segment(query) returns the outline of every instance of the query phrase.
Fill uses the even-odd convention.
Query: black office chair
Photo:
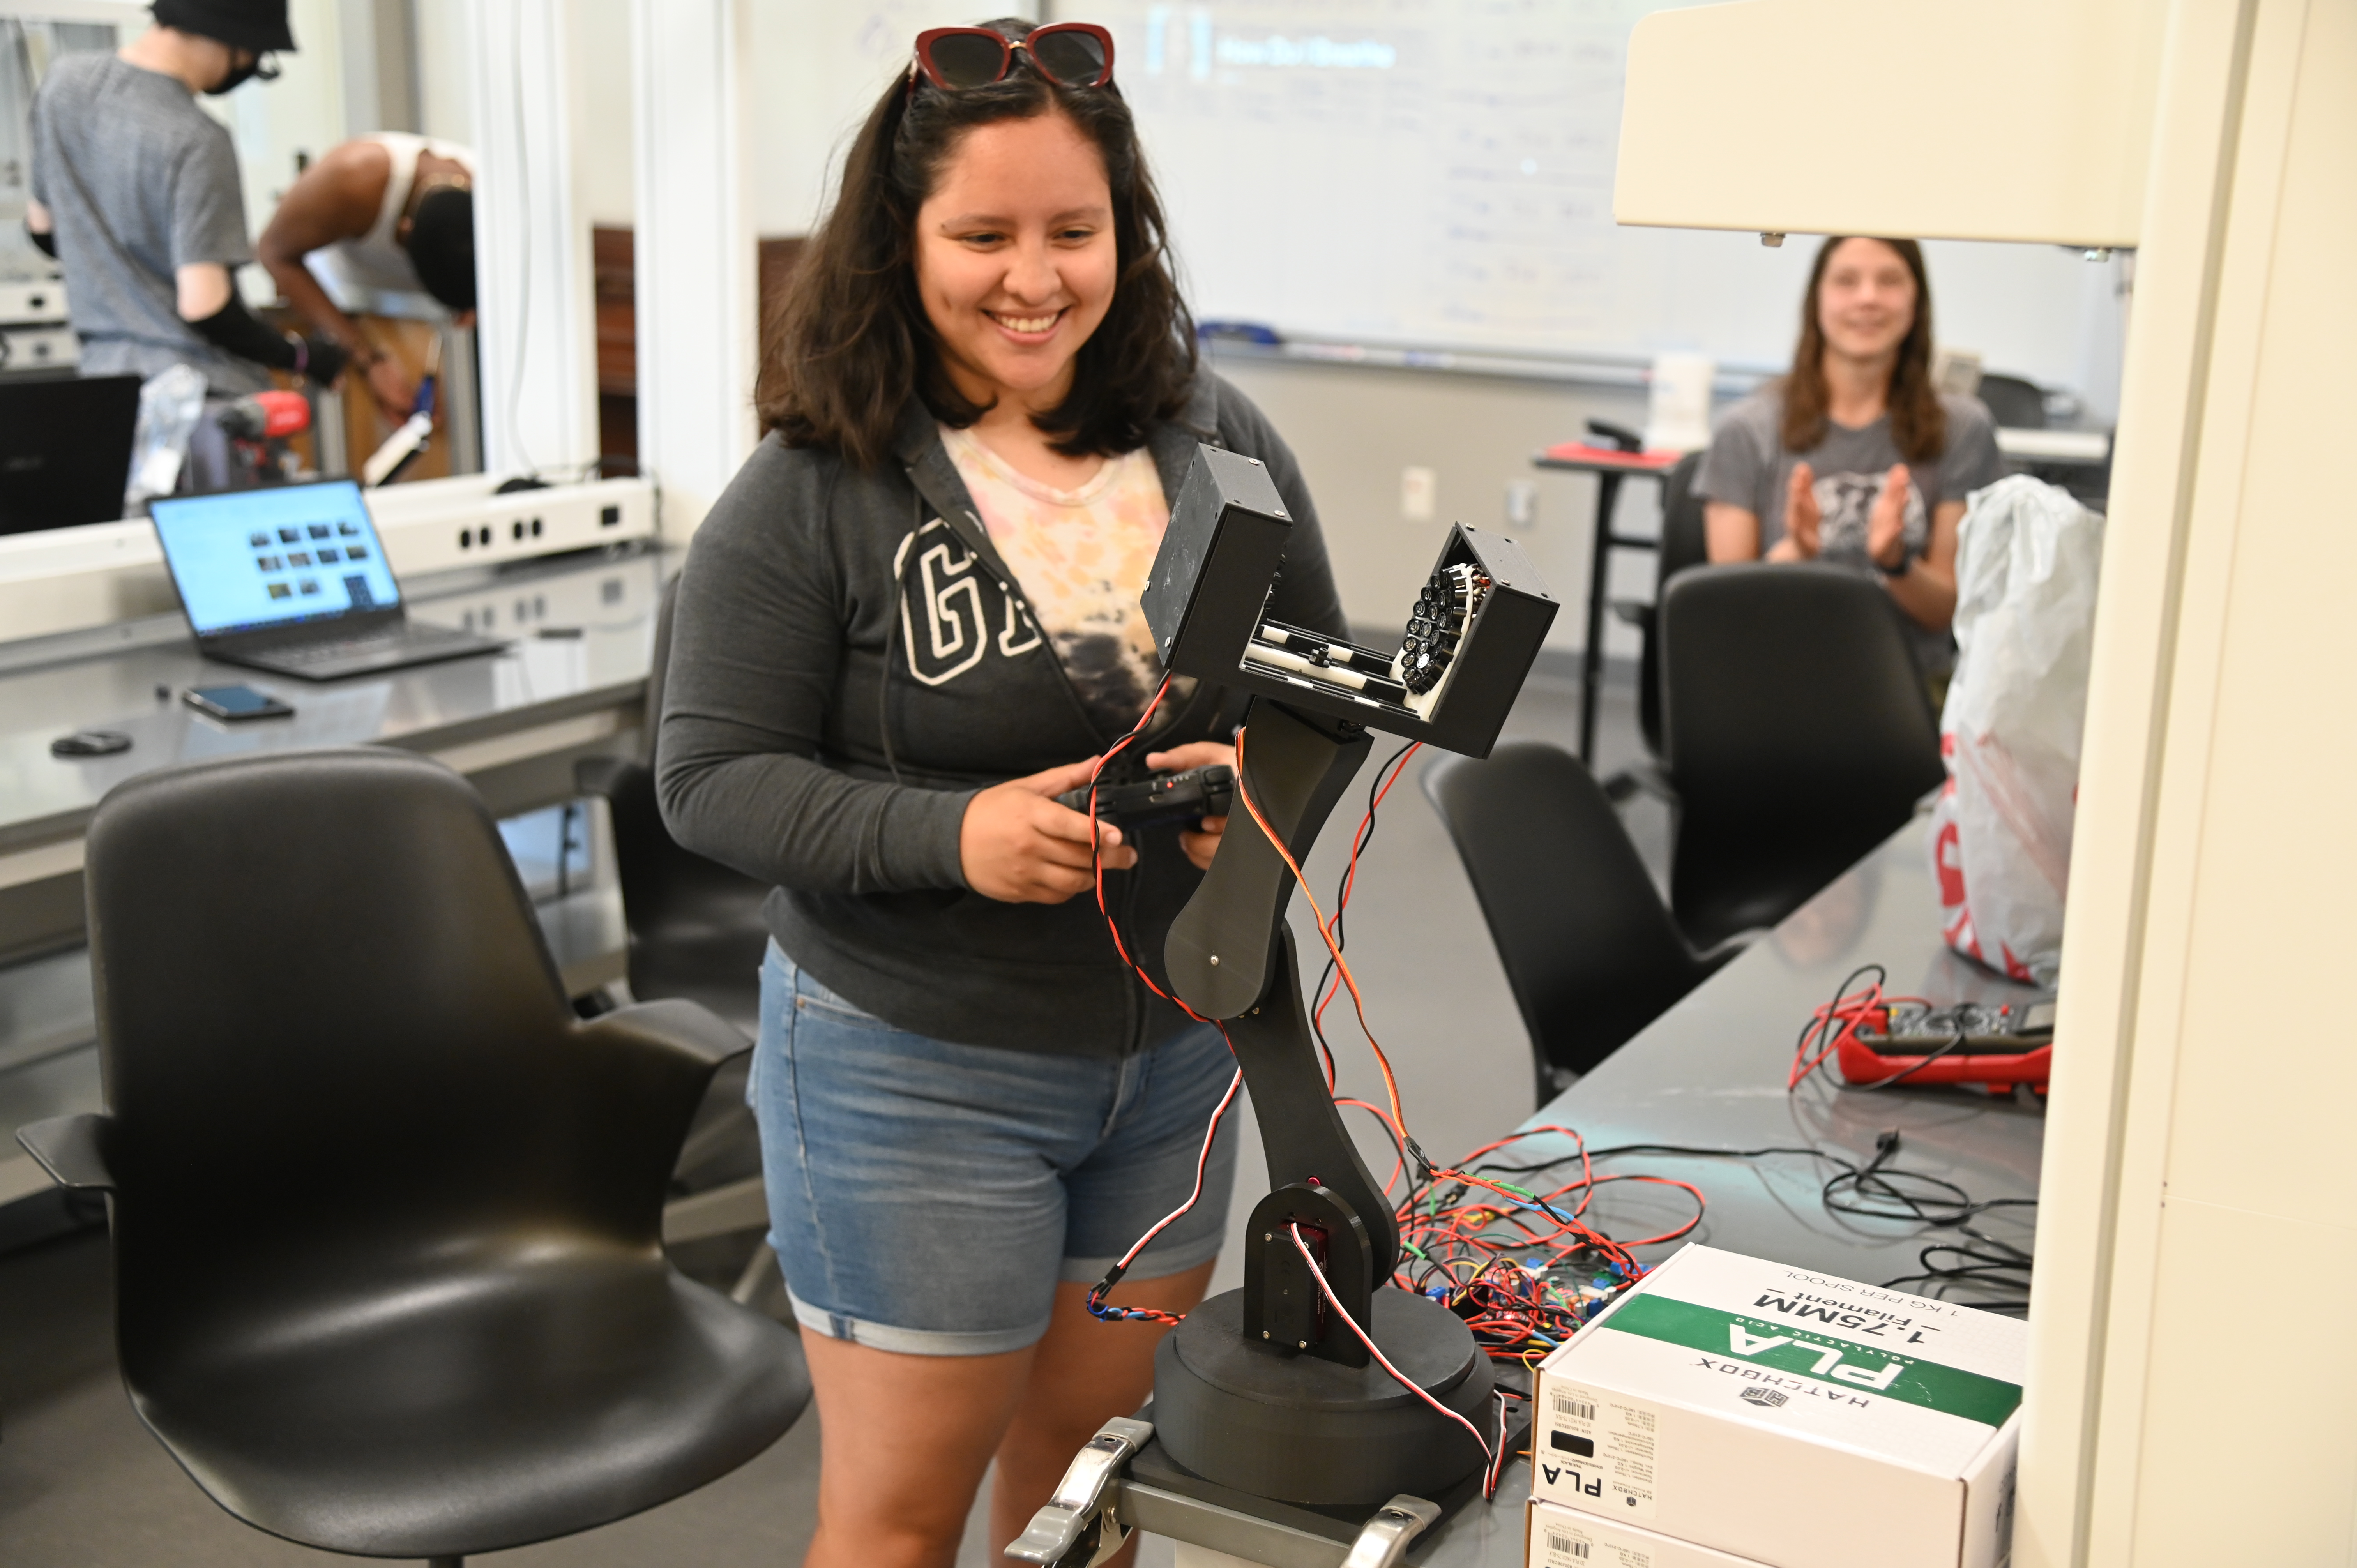
[[[1682,456],[1664,478],[1655,598],[1646,601],[1615,601],[1611,607],[1619,619],[1638,628],[1641,640],[1639,677],[1639,716],[1641,735],[1648,754],[1656,763],[1620,770],[1604,779],[1605,793],[1613,800],[1621,800],[1641,789],[1670,800],[1670,791],[1658,768],[1661,743],[1658,613],[1661,591],[1677,573],[1708,561],[1704,498],[1694,489],[1704,454],[1696,451]]]
[[[770,935],[759,913],[770,887],[679,846],[662,820],[651,765],[654,738],[660,720],[677,591],[676,577],[665,589],[659,611],[642,729],[647,743],[641,757],[586,757],[576,768],[576,788],[607,802],[629,937],[628,982],[635,1000],[683,999],[698,1003],[749,1036],[758,1034],[759,970]],[[683,1145],[674,1184],[675,1203],[666,1221],[665,1239],[674,1245],[767,1227],[758,1128],[745,1100],[748,1056],[736,1058],[717,1071]],[[758,1240],[732,1294],[742,1302],[755,1299],[767,1277],[769,1262]]]
[[[1425,768],[1422,786],[1448,826],[1473,886],[1531,1038],[1540,1104],[1598,1063],[1734,955],[1734,947],[1697,955],[1672,919],[1606,793],[1576,757],[1544,742],[1520,742],[1500,746],[1489,759],[1442,758]]]
[[[1830,565],[1747,564],[1691,569],[1669,582],[1662,610],[1664,765],[1678,800],[1672,873],[1672,907],[1691,941],[1706,947],[1779,921],[1899,828],[1943,776],[1936,721],[1894,605],[1881,585]]]
[[[2048,423],[2044,392],[2029,380],[2008,375],[1983,373],[1975,392],[1998,427],[2042,430]]]
[[[576,787],[607,800],[630,940],[629,983],[634,999],[677,997],[696,1001],[750,1035],[758,1030],[758,972],[770,935],[759,913],[770,887],[679,846],[661,818],[652,769],[652,748],[661,716],[677,592],[676,578],[665,589],[659,612],[642,729],[646,746],[639,758],[592,757],[576,764]]]
[[[87,836],[88,923],[109,1112],[28,1125],[18,1137],[60,1184],[110,1192],[120,1362],[135,1412],[194,1481],[227,1510],[263,1530],[328,1551],[457,1563],[462,1554],[520,1546],[626,1517],[694,1489],[754,1457],[792,1425],[810,1389],[793,1335],[677,1273],[658,1243],[667,1176],[714,1067],[746,1049],[737,1033],[693,1004],[663,1001],[577,1022],[494,822],[466,781],[433,761],[391,750],[356,749],[232,759],[136,779],[102,801]]]

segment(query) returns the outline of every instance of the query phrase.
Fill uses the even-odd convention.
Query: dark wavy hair
[[[754,393],[760,423],[791,446],[832,449],[857,468],[874,469],[890,456],[900,415],[912,391],[942,424],[964,428],[987,411],[962,395],[945,370],[917,287],[913,257],[917,212],[964,135],[980,125],[1059,112],[1070,118],[1101,152],[1111,192],[1118,263],[1115,289],[1107,314],[1076,356],[1074,379],[1063,405],[1033,417],[1059,453],[1114,456],[1140,446],[1153,424],[1174,417],[1184,409],[1198,365],[1193,323],[1173,277],[1163,209],[1126,105],[1114,87],[1065,90],[1045,80],[1019,52],[1015,68],[998,83],[951,91],[897,79],[876,104],[848,152],[837,201],[808,244],[777,306]],[[983,24],[1012,40],[1028,35],[1030,23],[1002,18]]]
[[[1932,297],[1921,247],[1915,241],[1867,236],[1896,252],[1910,271],[1917,290],[1913,323],[1900,348],[1886,396],[1894,443],[1908,463],[1935,461],[1947,444],[1944,411],[1932,381]],[[1790,372],[1781,384],[1781,440],[1787,451],[1804,452],[1821,444],[1826,433],[1830,395],[1823,367],[1824,339],[1820,321],[1819,294],[1833,252],[1851,236],[1828,236],[1815,256],[1803,304],[1801,330]]]

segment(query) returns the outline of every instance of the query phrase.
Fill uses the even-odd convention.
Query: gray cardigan
[[[928,412],[913,398],[902,420],[895,461],[864,473],[831,453],[763,440],[700,527],[683,574],[656,757],[664,820],[683,845],[774,886],[764,917],[781,947],[819,982],[893,1026],[943,1039],[1037,1052],[1118,1057],[1160,1042],[1186,1021],[1124,970],[1091,893],[1055,906],[1002,904],[966,888],[958,848],[963,812],[978,788],[1091,757],[1119,738],[1092,724],[980,521]],[[1292,455],[1262,413],[1237,390],[1204,371],[1181,420],[1155,428],[1147,439],[1166,495],[1175,496],[1199,441],[1256,456],[1267,464],[1296,522],[1272,610],[1282,620],[1339,634],[1347,630],[1311,500]],[[1142,833],[1140,865],[1107,876],[1108,898],[1131,950],[1160,983],[1164,934],[1200,879],[1167,828]],[[1227,736],[1243,713],[1238,694],[1207,686],[1178,699],[1176,684],[1150,748]]]

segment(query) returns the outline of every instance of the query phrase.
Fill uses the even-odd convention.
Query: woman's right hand
[[[1807,462],[1796,463],[1789,478],[1784,517],[1785,533],[1776,548],[1770,552],[1770,559],[1809,560],[1819,555],[1822,512],[1815,497],[1813,470]]]
[[[985,789],[972,798],[963,819],[960,838],[961,866],[969,887],[991,898],[1006,902],[1061,903],[1092,885],[1091,856],[1092,819],[1059,803],[1053,797],[1087,785],[1096,763],[1092,758]],[[1113,823],[1093,823],[1103,845],[1099,858],[1106,870],[1122,870],[1136,865],[1136,854]]]

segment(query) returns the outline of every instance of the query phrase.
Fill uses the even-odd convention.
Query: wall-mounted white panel
[[[2136,244],[2165,6],[2147,0],[1978,0],[1973,4],[1893,3],[1889,0],[1745,0],[1645,16],[1631,36],[1612,214],[1622,224],[1823,233],[1875,233],[2129,247]]]
[[[676,542],[687,538],[749,453],[756,438],[752,400],[757,342],[756,250],[748,196],[747,0],[637,0],[631,8],[636,70],[638,209],[645,216],[635,242],[639,458],[641,469],[661,486],[665,532]]]
[[[478,166],[476,191],[481,409],[486,467],[494,472],[578,476],[599,456],[590,231],[581,188],[578,128],[585,116],[613,111],[585,99],[576,7],[567,0],[468,0],[466,38]]]

